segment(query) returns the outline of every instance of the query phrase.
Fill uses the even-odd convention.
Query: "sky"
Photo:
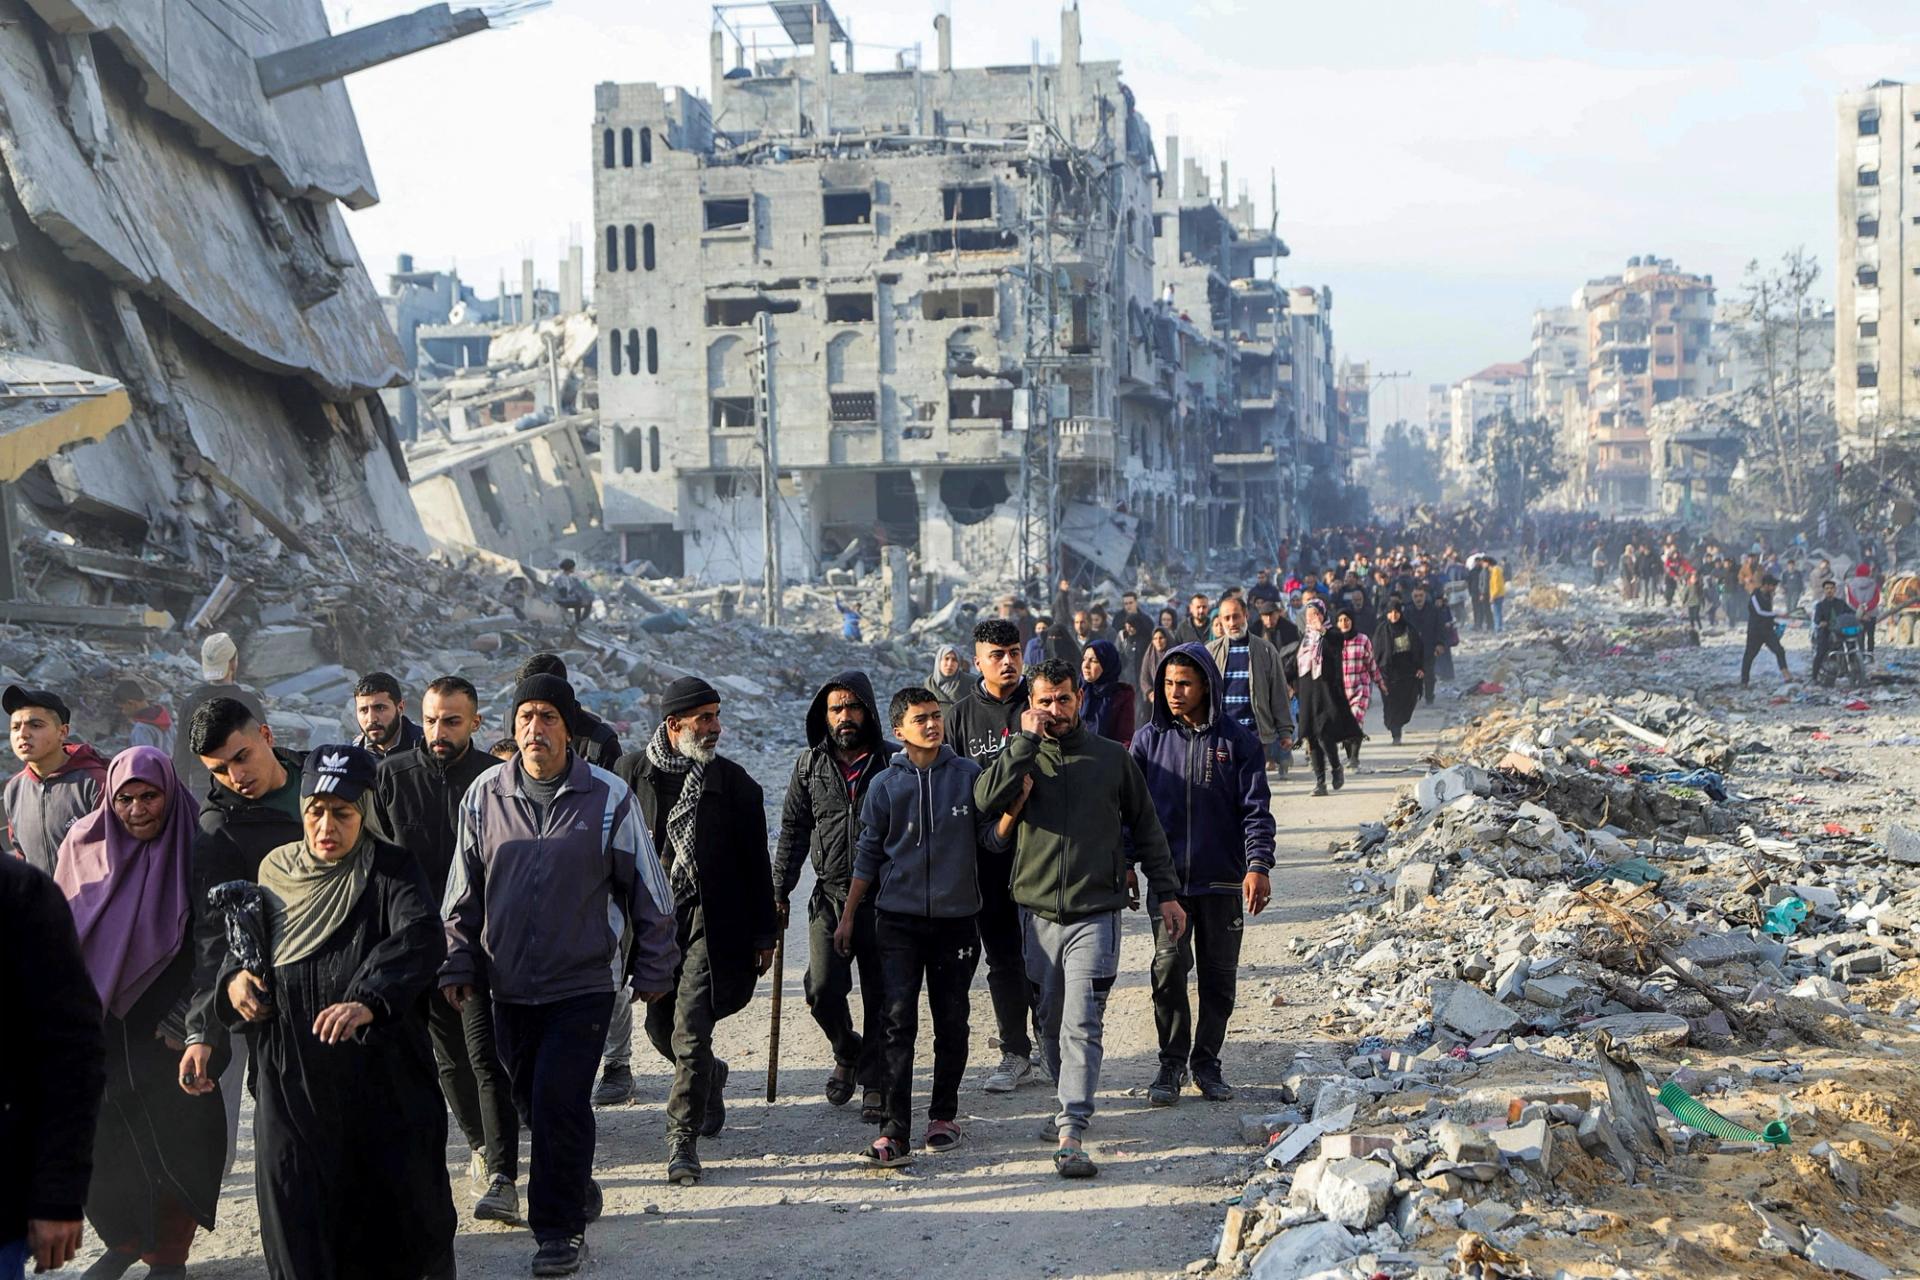
[[[1824,264],[1820,292],[1830,299],[1836,230],[1836,95],[1878,80],[1920,78],[1920,31],[1909,0],[1684,0],[1551,3],[1540,0],[1344,0],[1339,4],[1235,0],[1087,0],[1082,6],[1082,59],[1117,60],[1162,148],[1169,132],[1217,178],[1221,158],[1267,213],[1270,180],[1278,186],[1278,229],[1293,251],[1277,272],[1285,284],[1331,287],[1336,355],[1370,362],[1378,380],[1373,420],[1425,419],[1426,388],[1526,354],[1533,308],[1564,304],[1584,280],[1620,271],[1629,256],[1655,254],[1713,277],[1724,301],[1737,297],[1746,265],[1805,245]],[[486,296],[529,255],[548,285],[571,235],[590,243],[593,86],[602,81],[673,83],[705,95],[711,7],[688,0],[557,0],[518,23],[352,76],[348,83],[382,199],[348,224],[376,282],[408,251],[421,268],[454,266]],[[1058,56],[1058,8],[1013,0],[837,0],[862,70],[892,63],[892,49],[922,45],[933,63],[933,14],[952,13],[956,66],[1003,64]],[[405,12],[423,0],[324,0],[336,30]]]

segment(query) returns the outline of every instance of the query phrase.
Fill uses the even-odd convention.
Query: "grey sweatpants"
[[[1025,969],[1036,990],[1042,1054],[1056,1080],[1059,1109],[1055,1123],[1062,1135],[1080,1137],[1091,1120],[1103,1057],[1103,1019],[1108,996],[1117,974],[1120,945],[1120,918],[1117,911],[1065,924],[1055,924],[1023,908],[1021,912]]]

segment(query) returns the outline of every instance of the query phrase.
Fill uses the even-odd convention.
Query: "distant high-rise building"
[[[1884,80],[1858,92],[1842,95],[1838,105],[1838,266],[1836,303],[1835,406],[1844,448],[1856,451],[1871,447],[1871,441],[1920,414],[1920,157],[1920,87]]]
[[[1454,384],[1450,389],[1451,426],[1444,456],[1448,469],[1464,478],[1472,475],[1477,465],[1475,454],[1482,425],[1506,411],[1516,418],[1527,418],[1533,411],[1528,366],[1521,362],[1501,362],[1489,366]]]

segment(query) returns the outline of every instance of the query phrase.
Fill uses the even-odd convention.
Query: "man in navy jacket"
[[[1234,1097],[1222,1074],[1219,1057],[1235,998],[1244,913],[1258,914],[1270,900],[1275,826],[1261,743],[1225,711],[1220,671],[1204,644],[1178,645],[1158,667],[1159,689],[1150,723],[1136,730],[1130,750],[1143,773],[1182,883],[1177,898],[1191,924],[1179,938],[1170,940],[1153,910],[1156,949],[1150,972],[1160,1051],[1160,1069],[1148,1093],[1153,1106],[1173,1105],[1189,1075],[1205,1098],[1218,1102]],[[1197,1027],[1188,1002],[1187,980],[1197,963],[1199,1012]]]

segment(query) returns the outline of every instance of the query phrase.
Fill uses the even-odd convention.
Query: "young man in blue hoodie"
[[[843,957],[853,949],[858,909],[871,888],[874,894],[876,943],[881,965],[886,1022],[886,1116],[880,1137],[865,1150],[865,1159],[883,1168],[911,1162],[912,1078],[920,992],[924,982],[934,1026],[934,1071],[925,1146],[934,1152],[952,1149],[962,1136],[954,1121],[968,1054],[969,989],[981,954],[976,918],[981,906],[979,847],[1005,852],[1006,842],[995,838],[994,821],[975,810],[972,788],[982,768],[945,744],[943,709],[930,689],[910,686],[895,693],[888,710],[891,729],[903,746],[869,788],[864,799],[852,880],[832,943]]]
[[[1160,1049],[1160,1071],[1148,1091],[1152,1106],[1173,1106],[1189,1075],[1205,1098],[1221,1102],[1235,1096],[1222,1075],[1219,1057],[1235,998],[1244,912],[1257,915],[1270,900],[1275,828],[1261,742],[1225,710],[1223,679],[1207,647],[1190,643],[1176,647],[1158,667],[1158,691],[1150,724],[1136,730],[1130,750],[1142,773],[1169,846],[1180,883],[1177,899],[1190,925],[1178,938],[1170,938],[1154,911],[1155,953],[1151,969],[1152,996]],[[1188,1001],[1187,981],[1198,957],[1199,1020],[1196,1027]]]

